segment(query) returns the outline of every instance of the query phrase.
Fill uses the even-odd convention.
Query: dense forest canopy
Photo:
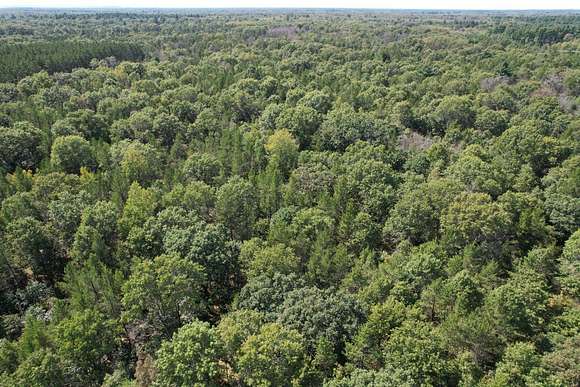
[[[0,386],[565,386],[580,385],[580,14],[571,12],[381,12],[338,10],[94,11],[20,10],[0,11]]]

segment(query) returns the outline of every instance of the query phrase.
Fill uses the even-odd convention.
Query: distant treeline
[[[87,66],[93,58],[100,59],[113,56],[120,60],[143,60],[144,52],[140,45],[126,42],[82,41],[63,41],[59,42],[39,42],[20,44],[6,44],[0,46],[0,82],[16,81],[26,76],[45,69],[49,73],[69,71],[74,68]]]
[[[558,43],[569,37],[571,38],[580,34],[580,27],[577,23],[578,19],[571,19],[569,23],[549,23],[525,24],[510,24],[512,25],[503,24],[496,27],[492,32],[502,34],[514,41],[526,44],[538,44],[540,45]]]

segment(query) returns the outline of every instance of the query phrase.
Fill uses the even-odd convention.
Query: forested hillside
[[[322,11],[119,12],[7,11],[0,13],[0,147],[0,386],[323,386],[495,386],[573,387],[580,384],[580,14]]]

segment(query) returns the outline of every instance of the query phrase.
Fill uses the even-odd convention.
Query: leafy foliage
[[[572,12],[389,12],[345,10],[180,10],[104,12],[93,10],[6,10],[0,14],[0,386],[580,386],[580,225],[579,14]]]

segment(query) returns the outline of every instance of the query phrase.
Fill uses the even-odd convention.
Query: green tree
[[[23,329],[17,343],[18,355],[19,359],[24,359],[36,351],[41,349],[50,347],[52,340],[49,330],[47,328],[47,323],[31,313],[26,316]]]
[[[238,244],[229,240],[224,226],[200,222],[187,228],[178,228],[167,234],[164,239],[164,250],[166,254],[181,256],[192,262],[199,264],[205,272],[207,280],[204,284],[203,289],[204,297],[211,306],[207,312],[211,314],[221,312],[231,300],[235,291],[240,287],[240,274],[238,258],[239,252]]]
[[[282,110],[275,120],[276,127],[280,129],[287,128],[298,140],[301,147],[305,148],[309,146],[312,140],[312,138],[318,129],[322,120],[321,114],[311,107],[301,105],[296,107],[288,107]]]
[[[505,110],[494,110],[484,107],[479,109],[474,123],[474,127],[480,130],[484,131],[488,131],[495,135],[499,135],[508,128],[509,120],[509,112]]]
[[[251,183],[239,177],[233,177],[218,189],[216,200],[216,210],[218,219],[226,225],[231,232],[233,237],[242,240],[247,239],[252,236],[254,224],[256,219],[257,213],[256,193],[254,188]]]
[[[154,329],[155,333],[167,338],[183,324],[195,318],[205,307],[201,292],[202,287],[205,281],[205,275],[203,269],[200,265],[174,255],[160,255],[152,261],[143,261],[134,265],[131,275],[123,286],[123,292],[124,320],[134,324],[145,323]]]
[[[272,229],[279,225],[272,225],[270,231],[271,235],[271,239],[287,244],[293,248],[297,256],[306,261],[312,252],[313,247],[319,235],[325,232],[329,233],[333,226],[333,219],[325,212],[318,208],[306,208],[298,211],[287,226],[282,226],[285,230],[279,230],[288,235],[279,239],[275,237]]]
[[[215,199],[215,190],[205,183],[198,181],[193,181],[186,185],[176,184],[170,192],[168,192],[163,196],[162,201],[165,207],[169,207],[173,206],[182,208],[193,211],[207,221],[214,215]]]
[[[503,285],[495,288],[486,300],[485,307],[493,317],[498,333],[508,341],[535,339],[541,332],[548,316],[548,292],[545,280],[539,273],[527,268],[522,268],[512,274],[511,278]]]
[[[3,337],[0,341],[0,375],[8,375],[14,372],[19,365],[18,358],[18,352],[16,343],[10,341]]]
[[[131,256],[152,259],[164,252],[164,241],[168,233],[181,229],[202,225],[203,223],[194,212],[178,207],[170,206],[154,215],[150,215],[143,224],[131,228],[123,247],[127,250],[126,254]]]
[[[250,386],[292,386],[299,375],[305,360],[304,343],[302,337],[297,331],[286,328],[279,324],[273,323],[264,325],[260,330],[258,334],[248,337],[240,349],[237,361],[238,371],[243,381]]]
[[[110,202],[100,201],[89,207],[84,210],[81,218],[81,222],[76,232],[72,248],[71,255],[74,259],[81,261],[87,261],[92,258],[110,265],[116,264],[116,258],[114,254],[117,238],[117,221],[118,215],[116,207]]]
[[[145,223],[149,216],[153,215],[158,205],[158,198],[155,191],[141,187],[138,182],[133,182],[130,187],[129,190],[122,214],[118,221],[118,226],[119,230],[122,235],[128,235],[131,230],[135,227],[140,227]]]
[[[511,239],[513,234],[511,220],[509,215],[500,204],[493,202],[487,194],[473,193],[464,193],[456,198],[454,202],[450,205],[441,220],[441,232],[444,244],[449,247],[451,252],[457,252],[469,245],[474,245],[481,260],[500,259],[504,256],[504,244]]]
[[[111,357],[117,345],[116,336],[118,328],[113,321],[94,309],[89,309],[77,312],[70,317],[58,323],[54,331],[54,343],[58,354],[64,363],[76,369],[74,377],[79,382],[85,382],[100,383],[107,370],[107,357]]]
[[[369,284],[367,291],[374,303],[381,300],[389,294],[406,304],[412,304],[420,298],[421,293],[428,285],[441,276],[444,270],[444,264],[446,257],[443,250],[434,240],[418,246],[413,246],[403,243],[398,246],[398,251],[387,257],[380,263],[378,273]]]
[[[400,374],[403,382],[412,385],[427,385],[440,386],[456,384],[456,376],[452,361],[450,360],[440,337],[428,323],[423,322],[405,321],[402,326],[393,331],[383,350],[384,361],[387,369],[394,369],[396,373]]]
[[[96,162],[90,145],[88,141],[81,137],[76,135],[70,135],[56,138],[52,146],[51,153],[51,163],[56,168],[67,173],[76,174],[80,173],[80,169],[83,168],[94,169],[96,166]]]
[[[564,81],[564,83],[572,95],[580,95],[580,71],[577,69],[573,70],[569,70],[566,75]]]
[[[512,345],[507,348],[502,359],[496,368],[495,373],[492,379],[483,383],[484,386],[492,386],[496,387],[507,386],[528,386],[530,381],[529,377],[532,370],[540,365],[540,355],[536,353],[534,346],[530,343],[520,342]]]
[[[123,274],[119,271],[115,271],[94,256],[90,256],[86,261],[77,261],[69,262],[64,271],[63,281],[59,284],[60,288],[66,292],[68,296],[68,300],[73,310],[84,310],[90,308],[94,308],[111,317],[119,317],[121,310],[121,288],[124,281]]]
[[[41,146],[42,140],[42,132],[29,123],[25,122],[20,122],[15,124],[10,128],[0,127],[0,167],[7,171],[13,171],[18,167],[31,170],[36,168],[40,162],[43,156],[43,151]]]
[[[51,237],[48,227],[38,220],[29,217],[25,217],[12,222],[8,225],[4,236],[9,262],[16,267],[24,269],[30,269],[35,277],[42,279],[47,279],[50,283],[58,279],[64,267],[64,258],[59,252],[55,242]]]
[[[258,334],[265,321],[265,315],[257,311],[245,309],[240,309],[228,313],[222,317],[216,329],[223,343],[226,355],[231,362],[235,361],[234,357],[237,356],[238,352],[248,337]]]
[[[450,177],[459,181],[471,192],[483,192],[495,197],[504,192],[505,183],[503,180],[501,170],[491,163],[491,159],[484,149],[476,145],[473,145],[466,148],[461,154],[458,160],[453,163],[448,169],[447,172]]]
[[[401,197],[394,206],[386,223],[383,232],[388,241],[396,242],[406,239],[415,244],[425,242],[438,236],[441,216],[455,197],[460,191],[460,184],[450,179],[434,179],[427,182],[415,186],[408,190],[404,189],[403,193]]]
[[[307,263],[307,275],[311,282],[323,287],[331,286],[338,283],[347,275],[351,268],[352,260],[345,247],[341,245],[334,247],[332,237],[328,231],[324,230],[317,237],[312,247],[310,257]]]
[[[163,343],[157,353],[155,364],[157,371],[155,384],[161,386],[178,386],[182,387],[191,386],[199,387],[206,386],[220,386],[221,374],[220,358],[222,354],[222,345],[218,335],[209,324],[195,320],[180,328],[173,336],[171,340]]]
[[[281,306],[289,293],[294,290],[299,289],[305,286],[305,281],[295,274],[286,275],[279,273],[274,273],[271,275],[261,275],[250,280],[241,290],[239,295],[236,300],[235,307],[242,309],[249,309],[263,313],[268,321],[273,321],[277,316]]]
[[[392,331],[403,323],[406,317],[406,310],[403,304],[391,298],[381,304],[372,305],[367,321],[361,326],[352,342],[347,344],[347,356],[350,362],[358,366],[370,369],[379,369],[384,365],[382,357],[382,351],[383,347],[388,340]]]
[[[290,248],[280,243],[269,246],[258,238],[254,238],[243,242],[240,252],[240,263],[246,278],[251,279],[263,274],[270,275],[276,273],[288,274],[299,272],[301,263],[299,259]]]
[[[442,323],[440,332],[449,352],[459,354],[466,354],[471,363],[474,363],[475,367],[469,373],[480,377],[484,370],[492,369],[500,358],[505,348],[505,342],[503,338],[498,336],[496,328],[496,322],[493,316],[481,309],[478,309],[473,312],[468,313],[461,311],[454,313],[450,313]]]
[[[106,139],[108,135],[106,128],[106,124],[103,116],[96,114],[91,110],[87,109],[81,109],[79,110],[68,113],[65,118],[57,121],[51,126],[51,131],[54,136],[80,135],[86,139]]]
[[[364,313],[358,302],[350,295],[340,292],[336,292],[331,289],[323,290],[313,287],[304,287],[288,293],[280,307],[277,322],[287,327],[295,329],[303,335],[309,350],[313,351],[321,337],[326,338],[333,347],[336,354],[342,354],[346,342],[350,340],[358,330],[364,319]]]
[[[319,130],[316,134],[316,143],[319,149],[326,150],[335,150],[342,151],[359,140],[363,140],[384,145],[394,138],[394,131],[386,125],[386,122],[376,119],[370,114],[366,113],[356,112],[349,106],[342,105],[335,108],[327,114]]]
[[[40,349],[32,354],[18,366],[13,375],[9,376],[4,374],[5,379],[0,384],[3,386],[17,385],[22,386],[39,387],[60,386],[65,385],[69,380],[65,374],[65,369],[57,355],[53,353],[48,349]]]
[[[433,114],[433,118],[437,124],[441,126],[444,130],[453,125],[457,125],[463,128],[468,128],[472,126],[475,119],[475,111],[474,113],[471,99],[467,96],[444,96],[439,102]]]
[[[287,177],[292,169],[294,169],[298,159],[298,144],[289,131],[282,129],[283,130],[278,130],[268,137],[265,147],[270,157],[270,163],[276,164],[284,177]]]
[[[511,168],[520,167],[525,164],[529,164],[537,175],[542,175],[561,158],[562,149],[559,145],[557,139],[546,135],[545,131],[541,127],[536,121],[524,121],[523,123],[510,127],[499,136],[491,148],[491,152],[495,154],[502,166],[508,170]]]
[[[365,146],[360,142],[349,148],[343,157],[343,173],[337,182],[334,188],[334,199],[338,211],[345,211],[349,203],[355,203],[359,204],[359,209],[369,214],[373,221],[383,221],[386,217],[390,209],[395,202],[395,190],[398,185],[399,179],[395,172],[389,164],[383,160],[377,160],[369,159],[349,154],[348,150],[356,151],[357,146]]]
[[[50,201],[47,210],[50,227],[55,231],[55,238],[58,242],[58,244],[66,249],[70,249],[74,240],[74,236],[80,224],[83,211],[90,205],[91,201],[89,194],[84,190],[77,193],[63,192],[58,199]]]
[[[172,145],[177,135],[185,132],[185,127],[183,123],[175,116],[170,114],[165,113],[161,113],[155,117],[152,123],[152,133],[155,139],[164,146],[169,147]]]
[[[136,141],[121,141],[111,147],[111,157],[113,162],[118,165],[121,172],[125,179],[130,183],[135,181],[143,185],[149,185],[160,176],[162,164],[162,159],[158,151],[151,144],[146,144]]]
[[[183,166],[183,174],[186,179],[197,180],[201,181],[209,185],[213,185],[216,179],[219,175],[222,167],[220,161],[213,155],[205,153],[200,154],[196,153],[188,157]]]
[[[547,214],[551,224],[555,227],[557,233],[561,238],[565,239],[580,227],[580,215],[577,209],[580,205],[580,193],[576,183],[580,174],[580,156],[574,156],[564,161],[561,166],[550,169],[548,173],[542,180],[545,190],[545,205]]]
[[[562,289],[565,293],[578,299],[580,299],[580,260],[578,259],[580,256],[580,230],[577,230],[565,244],[559,264],[560,268],[559,269],[560,275],[559,279]]]
[[[313,108],[317,111],[322,114],[326,114],[331,107],[332,103],[332,98],[326,93],[322,91],[317,90],[313,90],[307,92],[297,103],[298,105],[302,105]]]

